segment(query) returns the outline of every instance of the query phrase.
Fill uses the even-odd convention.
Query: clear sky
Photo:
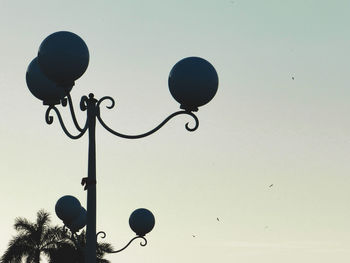
[[[81,96],[92,92],[99,98],[108,94],[116,99],[116,108],[102,112],[106,122],[120,132],[135,134],[148,131],[179,107],[168,92],[167,81],[169,71],[178,60],[190,56],[200,56],[211,62],[219,74],[219,89],[215,99],[199,110],[200,128],[194,133],[187,132],[183,126],[190,118],[178,117],[154,135],[144,139],[131,141],[114,137],[99,127],[97,131],[98,229],[108,232],[106,240],[119,249],[134,235],[128,225],[128,216],[137,207],[146,207],[153,211],[156,218],[156,227],[149,235],[149,245],[143,248],[135,244],[123,253],[109,256],[111,262],[194,263],[224,262],[255,263],[310,263],[349,262],[350,258],[350,139],[350,77],[350,21],[348,0],[279,0],[145,1],[0,0],[0,85],[2,97],[0,108],[2,119],[0,129],[0,171],[1,181],[0,254],[4,251],[13,232],[14,217],[21,216],[33,220],[37,211],[43,207],[52,214],[53,223],[61,224],[54,214],[54,206],[59,197],[68,194],[76,196],[86,206],[86,194],[80,185],[81,178],[87,175],[87,137],[75,142],[65,136],[56,121],[50,127],[44,121],[45,107],[29,93],[25,81],[25,71],[30,61],[36,56],[39,45],[46,36],[60,30],[72,31],[84,39],[90,50],[90,66],[73,88],[72,97],[77,106]],[[84,113],[78,112],[79,120],[84,120]]]

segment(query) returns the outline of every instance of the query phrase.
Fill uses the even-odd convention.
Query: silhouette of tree
[[[19,263],[24,260],[27,263],[40,263],[41,255],[45,255],[50,263],[84,263],[84,251],[86,244],[86,234],[84,230],[79,234],[73,234],[62,227],[54,226],[55,227],[50,226],[50,214],[43,210],[37,211],[37,217],[36,222],[31,222],[24,218],[19,217],[15,219],[14,229],[19,233],[11,239],[5,252],[0,259],[0,263]],[[103,259],[104,255],[113,251],[113,247],[108,243],[97,243],[97,263],[110,263],[110,261]]]
[[[0,260],[1,263],[7,263],[22,262],[22,259],[26,259],[26,263],[39,263],[41,254],[45,254],[49,256],[51,251],[57,248],[57,242],[60,238],[60,233],[62,232],[59,227],[50,227],[49,225],[50,221],[49,214],[43,210],[37,211],[37,218],[35,223],[31,222],[24,218],[19,217],[15,219],[14,229],[18,232],[17,236],[13,237],[10,241],[7,249]]]
[[[66,231],[62,230],[64,242],[60,242],[57,249],[52,251],[53,252],[50,256],[49,263],[84,263],[84,252],[86,245],[86,233],[84,230],[79,234],[73,234]],[[113,251],[113,247],[109,243],[97,242],[96,261],[98,263],[110,263],[110,261],[103,259],[104,255]]]

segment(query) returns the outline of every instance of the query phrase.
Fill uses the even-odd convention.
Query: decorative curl
[[[189,127],[189,122],[187,122],[185,126],[186,130],[190,131],[191,132],[195,131],[199,126],[199,121],[196,115],[191,112],[186,112],[186,113],[194,118],[195,122],[195,126],[192,128]]]
[[[141,241],[140,244],[142,246],[146,246],[147,244],[147,239],[143,237],[139,237],[143,239],[144,243]]]
[[[68,106],[67,105],[67,98],[63,98],[62,100],[61,98],[61,105],[64,107]],[[69,93],[68,96],[70,96]]]
[[[83,112],[84,111],[87,109],[87,105],[88,101],[89,100],[87,96],[82,96],[81,99],[80,104],[80,108]]]
[[[98,99],[97,106],[99,108],[101,103],[106,100],[108,100],[112,103],[111,104],[110,106],[105,106],[109,109],[111,109],[115,106],[115,102],[113,98],[109,96],[106,96],[102,97],[99,101]]]
[[[78,135],[72,135],[67,129],[64,123],[60,113],[58,109],[54,106],[49,106],[47,110],[45,115],[45,119],[46,121],[49,125],[53,123],[54,118],[50,114],[51,110],[55,111],[56,114],[59,120],[59,122],[64,132],[69,138],[74,139],[78,139],[83,136],[86,131],[88,127],[87,122],[85,126]]]
[[[106,233],[103,231],[98,231],[100,232],[96,233],[96,237],[97,239],[100,234],[103,235],[101,237],[103,240],[106,236]]]
[[[67,95],[69,107],[71,114],[73,122],[77,130],[81,132],[83,131],[83,128],[81,128],[77,120],[74,109],[72,101],[70,94]],[[67,102],[66,103],[67,105]]]
[[[54,108],[55,108],[55,106],[51,106],[53,105],[49,106],[46,112],[45,117],[46,123],[50,125],[52,124],[54,119],[53,116],[50,115],[51,110]]]
[[[116,131],[115,131],[105,124],[100,115],[100,111],[99,113],[98,111],[97,118],[102,126],[108,131],[116,136],[128,139],[137,139],[145,137],[154,133],[164,126],[169,120],[178,115],[185,114],[191,116],[195,121],[195,125],[193,128],[189,127],[189,123],[186,123],[185,127],[188,131],[192,132],[196,130],[199,126],[199,121],[197,117],[194,113],[187,111],[179,111],[170,115],[162,122],[156,127],[153,129],[145,133],[137,135],[128,135],[120,133]]]
[[[147,244],[147,239],[143,236],[137,236],[133,238],[128,242],[128,244],[121,249],[115,251],[109,252],[107,253],[118,253],[122,251],[128,247],[133,241],[140,238],[143,239],[143,243],[141,240],[140,245],[142,246],[146,246]]]

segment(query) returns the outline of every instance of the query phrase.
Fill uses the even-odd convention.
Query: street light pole
[[[97,240],[96,233],[96,138],[95,133],[96,129],[96,123],[97,109],[96,105],[97,101],[91,93],[87,102],[87,122],[89,134],[88,157],[88,175],[86,184],[87,190],[87,223],[86,240],[87,248],[85,258],[86,256],[86,263],[96,263],[96,244]]]
[[[106,233],[102,231],[96,233],[96,137],[95,130],[97,120],[104,129],[116,136],[128,139],[139,139],[150,135],[156,132],[175,116],[182,115],[187,115],[193,118],[195,125],[191,128],[188,123],[184,127],[189,131],[195,131],[199,125],[198,117],[192,112],[198,111],[198,107],[205,105],[215,96],[218,86],[218,76],[213,66],[207,61],[198,57],[190,57],[180,60],[172,69],[169,75],[168,83],[170,92],[175,100],[179,102],[182,110],[172,113],[153,129],[142,134],[134,135],[128,135],[115,131],[106,124],[101,116],[100,108],[101,102],[108,101],[112,104],[106,107],[111,110],[115,104],[114,99],[108,96],[96,99],[92,93],[88,96],[82,96],[80,103],[80,109],[87,112],[85,125],[81,127],[76,118],[70,92],[78,78],[82,76],[87,68],[89,60],[89,53],[85,42],[78,36],[73,33],[65,31],[61,31],[49,35],[40,45],[38,56],[29,64],[26,74],[26,80],[28,88],[34,96],[43,101],[43,105],[48,105],[45,116],[46,122],[52,125],[54,118],[50,113],[54,111],[65,134],[72,139],[79,139],[88,131],[89,140],[88,151],[88,176],[82,179],[82,184],[87,192],[87,210],[81,207],[80,203],[74,196],[65,196],[59,199],[55,208],[57,215],[71,231],[74,234],[86,225],[87,229],[85,263],[96,263],[96,249],[97,235]],[[155,222],[153,214],[145,208],[139,208],[132,213],[129,220],[129,225],[136,235],[124,248],[111,252],[117,253],[125,249],[133,240],[140,238],[144,240],[143,246],[147,245],[147,240],[143,237],[152,230]],[[67,106],[68,103],[73,123],[79,134],[74,135],[68,131],[61,116],[60,112],[56,105]]]

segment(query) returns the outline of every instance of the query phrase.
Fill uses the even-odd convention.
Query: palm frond
[[[27,241],[27,236],[21,235],[19,235],[10,240],[8,247],[4,254],[2,256],[0,260],[1,263],[21,262],[22,258],[29,256],[31,254],[32,246],[29,245]]]
[[[51,223],[50,215],[49,213],[42,209],[37,212],[37,214],[36,225],[41,228],[43,228],[49,226],[50,221]]]
[[[103,255],[104,254],[106,253],[110,253],[115,250],[114,249],[112,245],[108,243],[102,243],[98,242],[97,245],[97,253],[99,253]]]
[[[57,243],[60,241],[64,241],[67,239],[67,235],[64,230],[60,227],[56,226],[52,227],[50,227],[46,229],[47,230],[43,232],[42,237],[42,248],[47,248],[57,246]]]
[[[21,217],[17,217],[15,220],[14,229],[17,231],[22,231],[27,233],[31,233],[35,232],[35,225],[26,219]]]
[[[42,243],[43,234],[46,232],[49,226],[50,221],[50,217],[49,213],[43,210],[39,210],[37,213],[37,217],[35,226],[36,230],[35,237],[36,242],[41,243]]]

